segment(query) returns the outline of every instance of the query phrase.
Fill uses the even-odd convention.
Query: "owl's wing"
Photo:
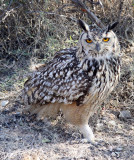
[[[60,53],[60,56],[56,55],[54,59],[47,64],[41,71],[34,72],[31,76],[25,83],[23,91],[23,99],[25,104],[41,104],[39,105],[50,103],[56,103],[54,102],[70,104],[75,101],[77,101],[86,94],[88,88],[90,88],[91,82],[90,84],[89,79],[85,72],[80,68],[78,66],[79,62],[77,60],[75,56],[75,51],[73,52],[72,50],[71,54],[69,53]]]

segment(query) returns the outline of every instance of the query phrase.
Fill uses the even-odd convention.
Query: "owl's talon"
[[[85,143],[89,143],[89,141],[85,138],[83,139],[82,139],[78,142],[85,144]]]

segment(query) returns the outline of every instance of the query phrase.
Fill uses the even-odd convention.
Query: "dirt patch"
[[[94,130],[95,137],[98,144],[97,146],[81,141],[82,135],[72,126],[64,122],[64,118],[60,114],[56,120],[52,120],[36,121],[35,117],[31,117],[26,115],[21,114],[22,109],[23,111],[24,106],[17,104],[9,105],[5,108],[1,108],[0,119],[0,159],[3,160],[50,160],[56,159],[67,160],[89,160],[93,159],[97,160],[104,159],[111,159],[130,160],[134,159],[134,119],[133,114],[131,109],[132,118],[131,116],[129,119],[118,119],[120,108],[113,108],[113,106],[102,110],[99,119],[96,113],[89,121],[89,122]]]
[[[37,159],[35,160],[42,159],[82,159],[128,159],[134,159],[134,129],[133,124],[134,126],[134,120],[133,118],[122,121],[115,116],[112,112],[112,110],[103,110],[102,117],[98,119],[96,127],[94,128],[95,132],[96,140],[99,143],[98,146],[94,146],[88,143],[81,143],[81,136],[79,132],[75,130],[72,126],[66,124],[60,117],[59,120],[49,121],[45,120],[44,122],[40,121],[31,120],[30,117],[25,116],[21,114],[16,112],[16,106],[13,106],[11,109],[3,110],[0,116],[0,146],[1,158],[2,160],[13,159],[17,160],[22,159],[26,160]]]

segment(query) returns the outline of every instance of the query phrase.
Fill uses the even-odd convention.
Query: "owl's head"
[[[116,22],[111,25],[107,26],[108,27],[101,29],[103,28],[99,28],[89,27],[84,21],[80,20],[79,19],[79,23],[80,27],[85,31],[81,34],[79,41],[80,49],[82,53],[83,51],[86,55],[90,56],[96,56],[110,54],[115,54],[115,55],[119,54],[120,50],[120,46],[116,35],[112,30],[114,28],[115,28],[118,23]]]

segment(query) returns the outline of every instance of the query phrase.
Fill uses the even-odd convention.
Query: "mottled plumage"
[[[79,20],[79,24],[84,30],[80,37],[79,41],[78,46],[74,48],[66,49],[60,51],[56,53],[54,58],[47,64],[40,67],[33,73],[25,83],[23,91],[21,96],[23,100],[26,105],[30,106],[29,110],[32,114],[36,113],[40,119],[46,116],[54,116],[61,110],[65,114],[65,118],[71,123],[77,126],[84,135],[90,142],[94,142],[94,136],[91,129],[88,125],[88,120],[91,115],[96,111],[98,107],[110,93],[116,85],[118,83],[120,71],[120,46],[116,35],[111,29],[116,26],[114,24],[105,29],[95,28],[91,28],[83,21]]]

